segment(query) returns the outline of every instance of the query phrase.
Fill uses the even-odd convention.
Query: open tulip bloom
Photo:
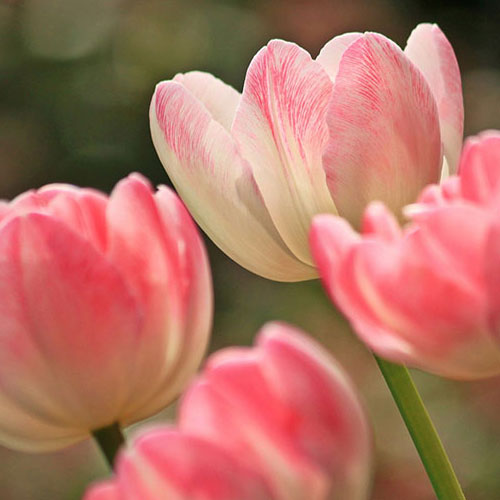
[[[85,438],[92,432],[116,423],[124,425],[143,419],[159,411],[177,397],[198,366],[208,341],[212,314],[211,276],[206,253],[196,228],[180,200],[170,189],[162,187],[155,194],[145,179],[136,174],[120,182],[109,198],[97,191],[65,185],[52,185],[21,195],[10,203],[2,202],[0,212],[0,442],[15,449],[30,451],[54,450]]]
[[[371,436],[364,412],[352,385],[341,368],[327,352],[301,332],[287,325],[274,323],[266,325],[259,334],[255,348],[228,348],[211,356],[204,371],[188,389],[181,403],[178,429],[164,428],[151,430],[138,437],[132,445],[118,456],[115,479],[90,489],[84,500],[158,500],[162,499],[189,500],[195,499],[218,500],[361,500],[368,498],[371,475]]]
[[[314,219],[311,234],[311,245],[322,279],[332,298],[349,319],[358,335],[379,355],[400,363],[406,363],[448,377],[470,379],[500,374],[500,132],[490,131],[466,141],[457,176],[451,177],[440,186],[430,186],[424,190],[418,202],[405,210],[412,221],[401,230],[390,211],[379,203],[370,204],[365,213],[362,235],[357,234],[344,220],[334,216],[322,215]]]
[[[172,181],[196,220],[218,246],[242,266],[262,276],[279,281],[298,281],[318,276],[309,250],[308,233],[312,217],[319,213],[339,214],[357,226],[366,203],[372,200],[382,200],[395,212],[414,200],[423,187],[440,179],[444,153],[446,168],[455,173],[462,141],[463,111],[460,73],[452,47],[437,25],[421,24],[414,29],[404,51],[384,36],[374,33],[349,33],[334,38],[324,46],[316,60],[295,44],[275,39],[258,52],[249,66],[242,94],[206,72],[189,72],[158,84],[151,103],[150,118],[153,141],[159,156]]]

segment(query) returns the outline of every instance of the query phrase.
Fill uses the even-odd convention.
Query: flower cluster
[[[242,95],[209,74],[193,71],[157,85],[150,107],[152,137],[159,156],[192,216],[222,250],[247,269],[278,281],[299,281],[320,276],[328,292],[363,341],[380,357],[452,378],[473,379],[500,373],[500,132],[489,131],[468,140],[462,152],[463,111],[460,75],[453,49],[437,25],[422,24],[413,31],[404,50],[377,33],[348,33],[330,40],[314,61],[301,47],[279,40],[270,41],[250,63]],[[147,418],[182,396],[177,424],[145,430],[118,454],[114,477],[90,487],[84,500],[237,500],[367,500],[371,481],[371,431],[356,389],[333,357],[301,331],[282,323],[271,323],[262,328],[253,347],[230,347],[212,355],[199,376],[195,376],[209,341],[213,307],[210,267],[202,240],[184,205],[173,191],[162,186],[156,191],[137,173],[119,182],[110,195],[57,183],[0,203],[0,443],[21,451],[51,451]],[[450,467],[442,451],[425,463],[435,486]],[[421,433],[429,417],[422,411],[413,435]],[[443,488],[460,489],[450,472]],[[422,404],[416,396],[408,413]]]

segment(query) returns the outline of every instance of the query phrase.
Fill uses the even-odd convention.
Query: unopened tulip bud
[[[64,185],[51,185],[29,192],[0,207],[0,443],[15,449],[30,451],[54,450],[83,439],[92,432],[116,423],[126,425],[156,413],[177,397],[197,368],[208,340],[212,313],[212,296],[210,270],[202,241],[184,206],[172,191],[162,186],[155,194],[145,179],[135,173],[119,183],[109,197],[93,190]]]

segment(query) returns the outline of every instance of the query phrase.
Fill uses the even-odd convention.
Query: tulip
[[[258,473],[242,464],[240,459],[210,441],[191,435],[187,435],[173,428],[162,427],[144,432],[120,455],[117,462],[115,478],[92,487],[86,493],[83,500],[166,500],[273,500],[265,481]]]
[[[375,201],[364,214],[363,234],[358,234],[343,220],[335,216],[321,215],[314,219],[311,232],[311,247],[323,281],[331,297],[351,322],[355,331],[376,353],[395,362],[408,364],[444,376],[460,379],[474,379],[500,374],[500,225],[498,217],[500,210],[500,132],[488,132],[467,141],[460,161],[459,176],[451,178],[444,185],[427,187],[418,202],[407,210],[412,222],[401,229],[386,207]]]
[[[23,194],[0,208],[0,443],[15,449],[36,452],[54,450],[83,439],[95,430],[117,423],[126,425],[156,413],[176,397],[196,370],[208,340],[212,311],[211,277],[206,253],[196,228],[178,197],[169,188],[161,187],[154,195],[148,182],[136,173],[117,184],[109,198],[94,190],[54,184]]]
[[[173,183],[198,223],[214,242],[233,259],[248,270],[267,278],[280,281],[298,281],[318,277],[308,246],[308,231],[313,216],[319,213],[339,214],[357,226],[366,203],[376,199],[383,200],[394,211],[413,201],[424,186],[439,180],[444,151],[448,168],[454,172],[462,141],[463,111],[460,75],[453,49],[438,26],[422,24],[414,30],[404,51],[384,36],[374,33],[349,33],[334,38],[325,45],[316,60],[295,44],[275,39],[258,52],[249,66],[242,94],[208,73],[194,72],[178,75],[157,85],[150,107],[151,133],[158,155]]]
[[[254,348],[228,348],[212,355],[202,373],[189,387],[181,402],[178,429],[162,428],[146,431],[118,456],[114,478],[90,488],[83,500],[114,500],[120,498],[135,500],[158,500],[166,498],[178,500],[207,499],[226,500],[355,500],[368,499],[370,478],[371,438],[364,412],[352,385],[341,368],[324,349],[298,330],[283,324],[267,324],[260,333]]]
[[[367,498],[370,484],[370,461],[371,447],[370,434],[363,410],[352,385],[341,368],[332,357],[303,333],[290,326],[275,323],[267,325],[260,331],[254,348],[229,348],[213,355],[201,375],[189,388],[183,399],[180,410],[180,428],[185,432],[200,436],[219,444],[234,455],[245,460],[249,466],[256,464],[267,479],[276,500],[324,500],[336,498],[350,500]]]

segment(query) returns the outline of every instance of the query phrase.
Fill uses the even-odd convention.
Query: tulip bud
[[[256,54],[248,69],[242,94],[207,73],[193,72],[178,75],[157,85],[150,107],[151,132],[158,155],[172,181],[198,223],[221,249],[242,266],[264,277],[280,281],[297,281],[315,278],[317,274],[308,246],[308,231],[313,216],[319,213],[338,214],[358,226],[364,208],[371,200],[382,200],[397,214],[404,205],[413,202],[424,185],[440,180],[443,152],[449,169],[454,172],[461,145],[463,125],[463,109],[460,74],[452,46],[436,25],[422,24],[414,30],[404,51],[384,36],[374,33],[349,33],[334,38],[327,43],[315,60],[303,49],[292,43],[274,40]]]
[[[205,248],[183,204],[171,190],[162,186],[154,195],[146,180],[134,173],[118,184],[109,198],[97,191],[65,185],[50,185],[22,195],[1,207],[0,218],[0,443],[15,449],[33,451],[54,450],[83,439],[93,431],[116,423],[126,425],[156,413],[176,397],[197,368],[208,340],[212,313],[211,279]]]
[[[116,500],[124,498],[131,500],[191,500],[195,499],[212,500],[274,500],[262,476],[244,465],[239,458],[229,453],[216,444],[202,438],[186,434],[174,429],[163,427],[144,432],[134,440],[132,444],[119,455],[115,479],[90,487],[83,500]]]
[[[119,455],[114,479],[92,486],[83,500],[115,500],[119,498],[134,500],[158,500],[166,498],[180,500],[204,499],[211,500],[366,500],[370,494],[371,436],[364,412],[352,385],[341,368],[324,349],[298,330],[283,324],[269,324],[262,329],[253,348],[227,348],[211,356],[204,371],[188,389],[181,403],[178,431],[166,428],[146,431]]]
[[[450,178],[443,185],[426,187],[418,203],[409,207],[410,223],[402,230],[384,205],[373,203],[365,211],[362,235],[358,234],[337,216],[321,215],[314,219],[311,232],[311,245],[323,282],[333,300],[346,315],[361,338],[378,354],[395,362],[408,364],[444,376],[461,379],[472,379],[500,374],[500,308],[498,284],[500,280],[500,227],[498,220],[500,201],[500,132],[488,132],[467,141],[460,163],[460,176]]]
[[[320,500],[339,498],[350,500],[367,498],[370,484],[370,460],[371,446],[370,433],[363,410],[352,385],[342,369],[330,355],[301,332],[285,324],[271,323],[261,329],[254,348],[230,348],[213,355],[202,374],[190,387],[184,397],[180,411],[180,428],[218,443],[250,465],[257,464],[270,484],[275,498],[281,500],[297,499]]]

